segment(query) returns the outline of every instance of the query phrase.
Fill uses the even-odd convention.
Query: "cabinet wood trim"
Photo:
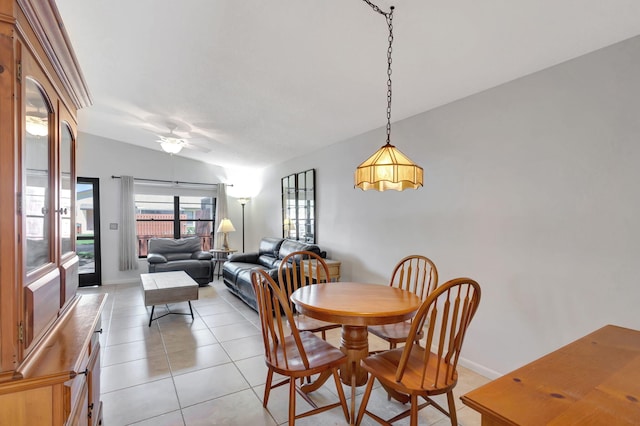
[[[65,28],[54,1],[32,0],[16,0],[22,10],[52,66],[56,74],[60,79],[65,89],[71,97],[76,109],[89,106],[93,103],[85,80],[80,68]]]

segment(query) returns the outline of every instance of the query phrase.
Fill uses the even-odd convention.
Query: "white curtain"
[[[137,241],[136,232],[134,189],[134,178],[131,176],[121,176],[121,195],[120,199],[121,203],[119,237],[119,269],[121,271],[138,269],[138,264],[136,248]]]
[[[222,233],[217,233],[217,230],[222,219],[228,218],[228,206],[227,197],[226,184],[220,183],[217,186],[216,210],[215,219],[215,225],[214,229],[215,237],[214,242],[215,240],[214,248],[221,248],[223,243],[223,238],[224,238]]]

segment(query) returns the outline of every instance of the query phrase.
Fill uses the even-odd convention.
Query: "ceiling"
[[[360,0],[116,0],[105,1],[55,0],[93,98],[93,105],[79,111],[79,131],[160,151],[158,136],[175,126],[175,133],[208,152],[184,148],[179,155],[227,167],[262,167],[296,157],[386,125],[386,56],[388,31],[384,17]],[[393,85],[392,121],[397,121],[640,34],[640,2],[636,0],[379,0],[376,4],[386,11],[394,4]],[[363,160],[385,141],[372,141],[371,152],[362,152]]]

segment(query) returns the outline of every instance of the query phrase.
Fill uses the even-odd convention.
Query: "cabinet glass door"
[[[60,152],[60,178],[59,201],[60,228],[61,246],[61,253],[63,257],[68,253],[74,251],[73,244],[73,226],[72,222],[73,204],[72,205],[73,187],[72,165],[73,157],[73,135],[68,123],[63,123],[61,127]]]
[[[25,174],[24,207],[25,211],[26,271],[28,273],[52,261],[51,238],[51,209],[50,166],[49,119],[51,110],[43,92],[38,84],[30,79],[26,79],[25,126],[25,149],[24,154]]]

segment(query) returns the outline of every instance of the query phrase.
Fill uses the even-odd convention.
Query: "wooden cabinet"
[[[100,315],[106,295],[85,295],[74,299],[52,327],[11,375],[10,380],[0,383],[0,425],[87,425],[91,426],[100,422],[99,380],[100,374],[100,346],[98,336],[101,331]]]
[[[0,206],[0,331],[0,424],[23,425],[98,424],[100,416],[99,385],[100,367],[99,358],[100,346],[96,334],[104,300],[103,296],[78,296],[78,258],[75,252],[75,158],[77,127],[76,111],[91,104],[90,98],[54,1],[30,0],[0,0]]]

